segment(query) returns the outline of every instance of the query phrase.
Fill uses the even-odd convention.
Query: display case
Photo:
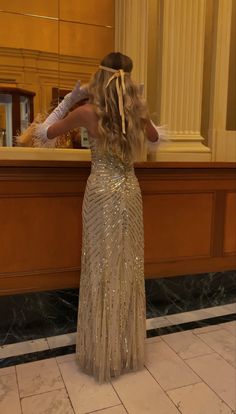
[[[18,88],[12,87],[0,87],[0,147],[9,147],[14,146],[15,141],[14,137],[23,132],[33,120],[34,116],[33,100],[36,93]]]

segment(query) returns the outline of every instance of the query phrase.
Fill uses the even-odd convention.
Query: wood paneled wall
[[[79,78],[82,83],[88,81],[97,69],[100,60],[115,47],[114,29],[115,23],[115,0],[99,0],[99,6],[96,0],[69,0],[33,0],[10,1],[0,0],[0,82],[8,86],[16,86],[36,93],[34,104],[34,113],[48,111],[52,98],[52,88],[71,89]]]
[[[35,1],[23,0],[19,1],[15,0],[10,1],[1,0],[0,21],[0,46],[7,48],[15,48],[33,50],[44,52],[55,53],[62,55],[66,55],[100,59],[106,54],[114,49],[114,35],[115,7],[114,0],[100,0],[99,3],[95,0],[69,0],[54,0],[50,1],[34,0]]]
[[[90,162],[32,161],[0,161],[0,294],[6,294],[74,287],[79,287],[81,243],[81,214],[83,195],[90,168]],[[219,271],[236,268],[236,237],[235,233],[236,223],[235,215],[236,207],[236,163],[141,163],[136,165],[136,173],[140,182],[143,196],[145,239],[145,278],[161,277],[211,271]]]

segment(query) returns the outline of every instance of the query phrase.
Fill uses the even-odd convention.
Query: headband
[[[124,104],[123,97],[124,99],[124,94],[126,91],[125,85],[124,78],[125,73],[123,69],[118,69],[118,70],[108,67],[100,65],[99,68],[113,73],[109,79],[105,87],[105,89],[109,86],[110,82],[114,79],[116,79],[116,89],[118,97],[119,111],[121,117],[122,123],[122,133],[125,134],[126,132],[125,123]],[[105,92],[105,98],[106,112],[108,112],[107,105],[107,97]],[[120,78],[120,83],[119,81]]]

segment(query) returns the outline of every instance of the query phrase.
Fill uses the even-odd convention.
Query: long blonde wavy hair
[[[101,66],[117,70],[123,69],[124,73],[124,78],[125,92],[123,92],[124,115],[125,121],[125,132],[122,132],[122,121],[119,109],[119,101],[116,86],[116,78],[112,79],[108,86],[106,85],[113,74],[109,71],[99,68],[93,76],[89,84],[90,103],[94,105],[96,114],[98,115],[98,131],[101,138],[99,142],[104,152],[107,152],[118,157],[124,164],[131,164],[140,150],[142,145],[142,132],[144,128],[144,122],[141,120],[147,118],[147,108],[145,102],[142,100],[140,87],[133,82],[130,75],[132,70],[133,65],[132,61],[129,57],[117,52],[113,52],[106,56],[101,62]]]

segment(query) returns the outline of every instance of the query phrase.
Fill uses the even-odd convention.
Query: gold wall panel
[[[232,193],[227,194],[226,202],[225,223],[224,244],[224,252],[227,254],[235,254],[236,252],[236,198],[236,192],[232,192]]]
[[[58,53],[58,21],[15,14],[0,12],[0,47],[16,48],[21,49],[39,50],[45,52]]]
[[[76,23],[64,22],[60,22],[60,55],[67,55],[84,57],[101,58],[114,49],[114,29],[104,27],[85,25]]]
[[[42,16],[58,17],[58,0],[32,0],[0,0],[0,9],[5,11],[24,14],[25,13],[32,14],[36,14]]]
[[[90,24],[105,25],[114,26],[114,18],[115,0],[100,0],[99,2],[96,0],[88,0],[84,1],[72,0],[60,0],[60,19],[65,20],[81,22],[85,22]]]

